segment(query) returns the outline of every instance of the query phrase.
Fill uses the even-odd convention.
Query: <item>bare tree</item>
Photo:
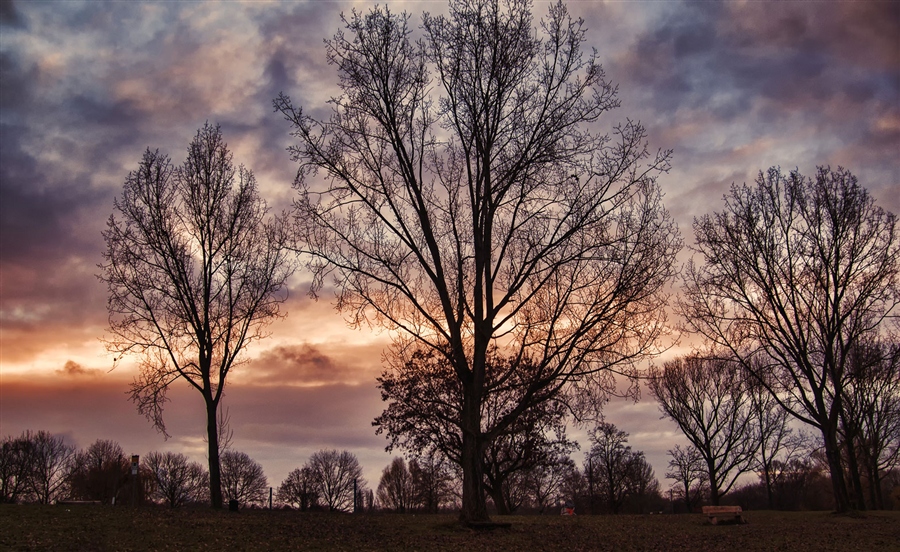
[[[226,501],[236,500],[241,504],[263,504],[267,497],[268,482],[261,465],[245,453],[232,450],[223,451],[221,458],[222,472],[222,492]]]
[[[411,509],[414,492],[412,477],[403,458],[397,457],[383,470],[376,495],[382,508],[404,513]]]
[[[154,495],[168,504],[172,509],[187,504],[208,500],[208,472],[198,463],[189,461],[185,454],[169,452],[162,453],[153,451],[144,457],[144,466],[148,469],[155,484]]]
[[[636,486],[642,486],[645,492],[651,482],[640,480],[646,475],[643,470],[645,462],[642,452],[633,452],[627,444],[628,433],[618,429],[614,424],[602,422],[588,433],[592,448],[586,453],[585,468],[585,475],[588,479],[592,501],[595,488],[603,498],[606,511],[613,514],[619,514],[629,494],[633,492]]]
[[[0,444],[0,503],[16,503],[28,491],[29,476],[31,465],[31,443],[27,436],[27,432],[17,437],[5,436]]]
[[[860,467],[868,482],[869,500],[872,508],[883,509],[885,505],[882,489],[882,482],[885,475],[900,464],[900,343],[876,343],[857,345],[855,353],[851,356],[843,419],[841,424],[845,442],[852,441],[854,446],[847,453],[858,455]],[[861,492],[861,484],[857,484],[857,492]]]
[[[98,500],[106,504],[113,503],[119,496],[120,492],[124,488],[130,468],[130,463],[119,443],[109,440],[98,439],[84,450],[76,452],[69,475],[69,493],[72,498],[88,500]]]
[[[808,448],[808,436],[802,432],[795,432],[790,426],[790,415],[778,402],[775,396],[770,393],[768,388],[750,375],[745,383],[750,400],[749,418],[756,429],[758,444],[754,465],[766,490],[769,509],[776,509],[776,482],[780,475],[776,463],[782,466],[786,465],[798,454]],[[764,372],[756,372],[763,377],[768,377]]]
[[[288,476],[281,484],[277,492],[277,498],[279,501],[298,508],[302,511],[307,511],[317,506],[319,499],[319,494],[317,481],[315,471],[308,465],[301,468],[297,468],[291,471]]]
[[[444,456],[435,451],[420,454],[409,461],[409,468],[413,489],[413,507],[421,509],[429,513],[438,513],[442,506],[451,501],[453,493],[452,491],[453,475]]]
[[[353,511],[355,504],[354,490],[361,491],[365,486],[365,481],[362,477],[362,470],[355,455],[347,451],[327,450],[322,450],[313,454],[307,464],[315,475],[319,495],[330,511]]]
[[[548,511],[550,507],[555,505],[559,498],[563,493],[563,487],[567,476],[576,468],[573,460],[567,454],[556,456],[552,461],[536,465],[525,473],[524,482],[535,508],[542,514]]]
[[[645,514],[649,512],[652,504],[657,503],[661,500],[660,485],[652,467],[646,458],[643,451],[635,451],[632,456],[629,466],[627,482],[628,488],[626,499],[626,507],[635,513]]]
[[[750,393],[738,363],[695,355],[691,355],[664,363],[662,370],[654,368],[651,372],[649,387],[662,412],[676,423],[687,438],[700,454],[705,462],[710,488],[710,502],[718,506],[720,498],[730,490],[740,475],[751,470],[759,443],[759,428],[751,414]]]
[[[688,327],[740,359],[751,374],[764,372],[772,378],[758,378],[795,418],[821,431],[829,464],[837,511],[845,511],[851,507],[838,438],[850,358],[855,344],[886,332],[886,320],[895,313],[900,300],[900,246],[895,215],[881,210],[848,170],[820,167],[814,178],[806,178],[796,170],[785,176],[777,167],[759,174],[755,186],[733,186],[722,211],[696,219],[694,227],[699,264],[690,263],[686,272],[684,296],[679,308]]]
[[[299,144],[290,150],[298,163],[297,229],[314,275],[313,293],[333,276],[338,292],[337,305],[354,325],[375,324],[390,329],[395,339],[394,354],[403,357],[408,346],[433,350],[446,358],[461,385],[463,493],[461,519],[465,522],[487,521],[482,460],[485,448],[526,410],[563,392],[582,391],[583,405],[595,406],[614,386],[613,370],[625,371],[656,349],[663,326],[664,284],[671,278],[674,255],[681,245],[676,226],[662,206],[656,175],[669,169],[669,152],[649,153],[642,125],[632,121],[615,127],[610,136],[593,130],[601,115],[618,106],[615,92],[593,55],[582,55],[586,32],[580,20],[572,20],[562,2],[552,6],[536,31],[527,0],[451,0],[447,16],[422,15],[422,41],[414,43],[408,14],[397,15],[382,6],[344,20],[346,29],[327,42],[328,60],[337,67],[342,95],[333,99],[331,117],[317,121],[280,94],[274,105],[290,121]],[[489,432],[480,427],[488,356],[491,348],[502,348],[506,357],[529,357],[539,367],[519,400]]]
[[[100,277],[107,284],[110,333],[106,347],[118,356],[134,353],[141,356],[140,374],[132,385],[131,398],[160,431],[166,433],[162,415],[168,386],[182,378],[202,395],[206,409],[211,502],[214,508],[222,507],[217,414],[229,372],[243,360],[241,354],[249,343],[264,336],[263,328],[279,314],[279,304],[285,300],[285,282],[293,270],[282,219],[268,216],[265,201],[259,196],[254,174],[243,166],[235,167],[219,127],[207,124],[199,130],[189,146],[186,161],[175,168],[166,155],[147,149],[136,171],[130,172],[103,235],[107,245]]]
[[[703,484],[709,479],[703,458],[699,450],[692,445],[682,448],[677,444],[674,449],[667,451],[671,458],[668,465],[669,471],[664,475],[668,479],[673,479],[683,495],[687,512],[691,512],[699,500]]]
[[[33,499],[40,504],[50,504],[61,498],[67,490],[68,478],[74,458],[75,447],[65,441],[64,437],[60,435],[54,435],[42,430],[35,433],[26,432],[25,438],[30,442],[29,467],[29,491]]]

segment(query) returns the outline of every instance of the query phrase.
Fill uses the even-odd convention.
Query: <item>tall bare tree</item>
[[[100,278],[107,283],[110,333],[106,347],[116,355],[135,354],[141,357],[140,373],[132,385],[131,397],[141,411],[164,433],[163,411],[169,386],[181,378],[202,395],[206,409],[211,502],[214,509],[222,506],[217,414],[229,372],[241,363],[246,345],[263,337],[266,325],[279,315],[279,306],[285,299],[285,283],[293,269],[282,218],[268,216],[266,202],[259,196],[254,175],[243,166],[235,167],[219,127],[206,124],[199,130],[189,146],[184,164],[175,168],[166,155],[147,149],[137,169],[129,174],[103,236],[107,245]]]
[[[732,488],[739,476],[752,468],[760,441],[758,420],[753,417],[751,394],[738,362],[693,355],[665,362],[662,370],[653,368],[648,386],[665,416],[674,421],[701,456],[705,464],[710,488],[710,502],[718,506],[720,498]]]
[[[794,417],[818,429],[822,434],[831,475],[836,509],[843,512],[851,507],[838,436],[850,360],[855,345],[887,331],[887,319],[896,314],[900,298],[900,244],[895,215],[882,210],[848,170],[820,167],[811,179],[795,171],[785,174],[775,167],[759,175],[754,186],[733,186],[722,211],[696,219],[693,225],[700,262],[688,264],[680,310],[688,327],[738,358]]]
[[[649,153],[642,125],[629,120],[606,135],[596,132],[596,122],[618,104],[615,87],[607,81],[594,56],[581,53],[586,34],[581,21],[571,19],[563,3],[553,4],[536,31],[528,0],[450,0],[447,16],[422,15],[422,39],[415,43],[408,13],[397,15],[382,7],[344,19],[345,29],[326,42],[328,59],[338,68],[341,95],[333,99],[331,116],[321,121],[295,107],[283,93],[274,103],[290,122],[299,144],[290,149],[300,168],[296,184],[299,231],[315,277],[314,292],[333,277],[338,291],[337,305],[354,325],[375,324],[391,329],[400,355],[410,343],[445,355],[462,387],[463,522],[487,521],[481,461],[485,447],[525,410],[566,390],[585,391],[584,399],[609,392],[613,370],[625,370],[654,349],[663,326],[663,286],[672,274],[673,257],[680,244],[676,226],[662,206],[656,175],[669,168],[669,152]],[[539,368],[520,400],[489,433],[481,430],[488,350],[501,347],[509,357],[530,357]]]

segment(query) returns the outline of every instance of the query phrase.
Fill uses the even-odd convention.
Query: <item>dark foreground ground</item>
[[[495,519],[511,523],[510,529],[474,530],[463,528],[450,515],[337,515],[275,511],[214,512],[206,509],[116,508],[101,506],[33,506],[0,505],[0,550],[76,550],[94,551],[163,550],[345,550],[355,552],[373,550],[412,551],[461,550],[472,551],[529,550],[580,551],[678,550],[705,551],[900,551],[900,512],[872,512],[856,515],[837,515],[825,512],[747,512],[748,525],[706,525],[703,515],[603,516],[512,516]]]

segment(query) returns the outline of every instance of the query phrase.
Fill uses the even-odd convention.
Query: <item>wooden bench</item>
[[[742,515],[742,510],[740,506],[702,506],[703,514],[707,516],[710,524],[716,525],[720,522],[724,522],[737,523],[741,524],[746,523]]]

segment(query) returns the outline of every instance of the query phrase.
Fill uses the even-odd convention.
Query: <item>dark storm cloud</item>
[[[21,26],[23,22],[16,8],[16,3],[12,0],[0,0],[0,25],[15,27]]]

